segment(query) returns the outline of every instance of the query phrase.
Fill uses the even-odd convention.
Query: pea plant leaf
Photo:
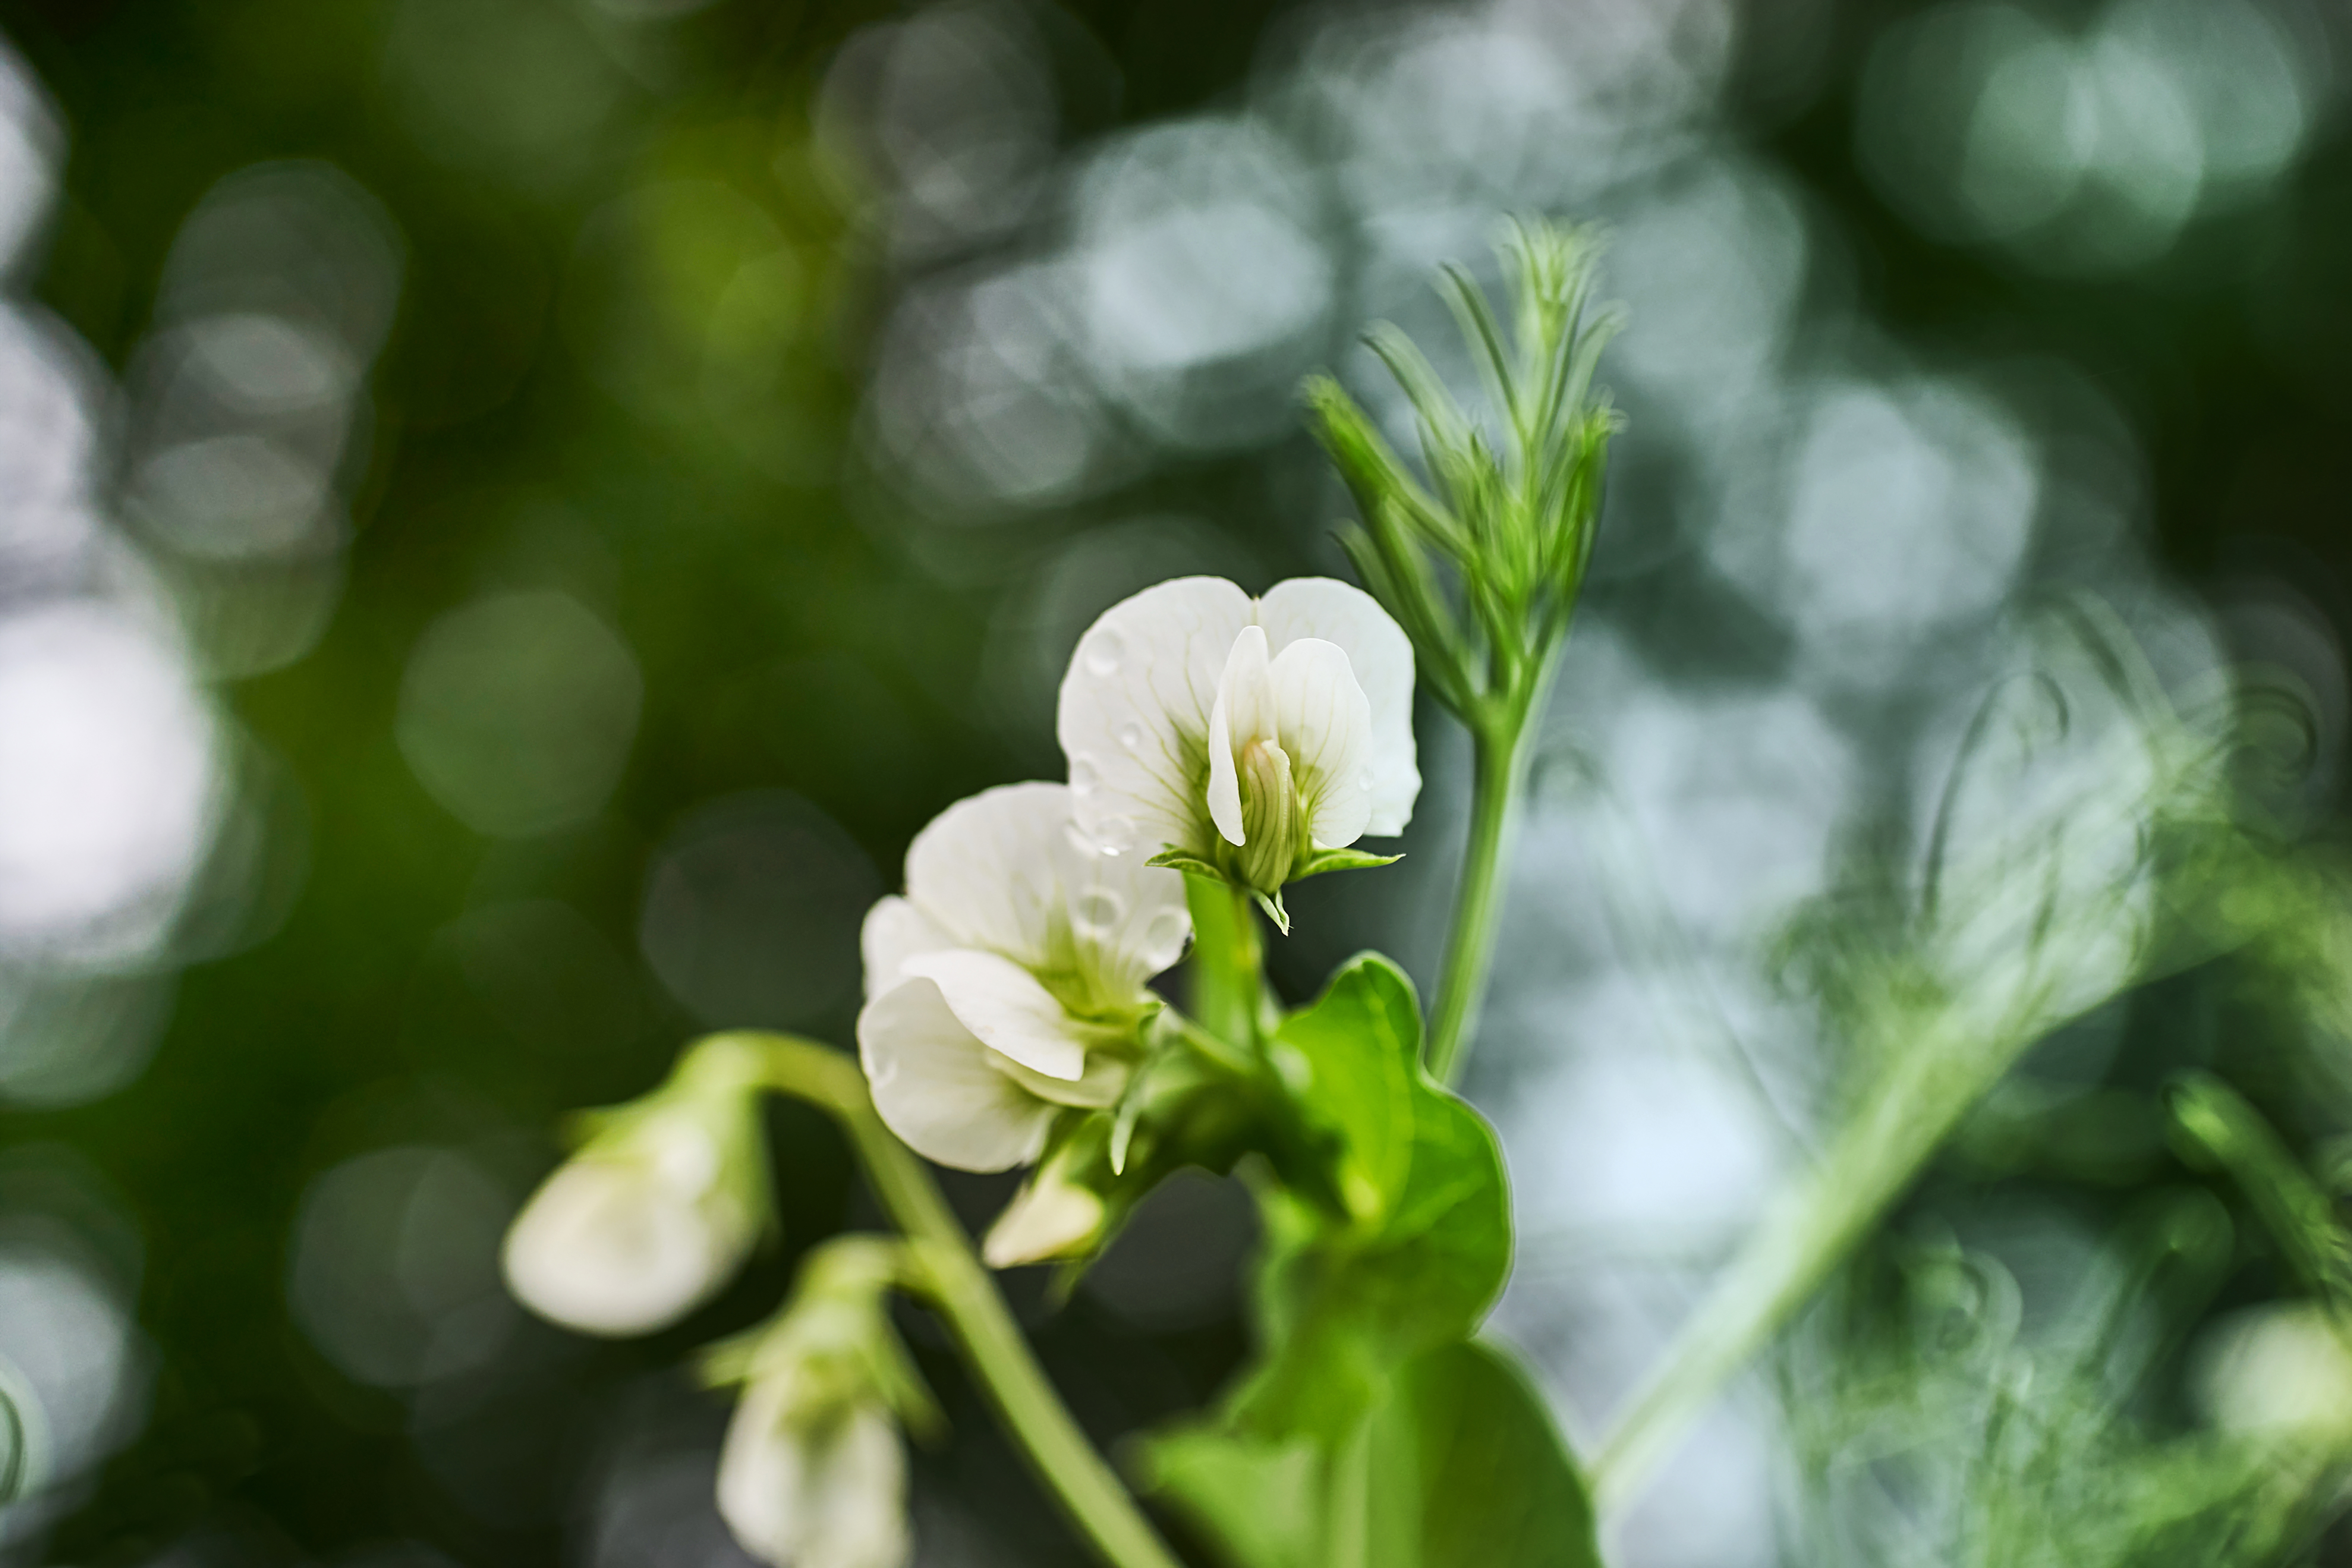
[[[1388,1401],[1372,1419],[1365,1448],[1367,1526],[1362,1533],[1367,1568],[1599,1568],[1593,1514],[1585,1486],[1540,1396],[1505,1351],[1473,1340],[1447,1345],[1419,1357],[1396,1374]]]
[[[1360,1563],[1372,1533],[1371,1496],[1392,1489],[1364,1486],[1375,1414],[1393,1405],[1398,1374],[1424,1356],[1463,1345],[1486,1316],[1509,1272],[1511,1240],[1507,1187],[1494,1131],[1467,1104],[1433,1082],[1422,1067],[1420,1009],[1409,979],[1387,958],[1366,953],[1344,964],[1318,1000],[1284,1021],[1271,1042],[1276,1065],[1324,1148],[1338,1206],[1294,1193],[1263,1169],[1255,1178],[1265,1236],[1253,1300],[1258,1354],[1211,1418],[1160,1437],[1146,1454],[1146,1480],[1247,1568]],[[1453,1408],[1432,1391],[1412,1410]],[[1381,1452],[1423,1449],[1391,1437]],[[1398,1415],[1412,1432],[1426,1425],[1418,1415]]]

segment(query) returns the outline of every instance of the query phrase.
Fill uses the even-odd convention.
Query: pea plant
[[[1988,697],[1947,788],[1925,865],[1791,922],[1787,969],[1818,998],[1843,1070],[1829,1135],[1762,1219],[1603,1442],[1574,1455],[1512,1348],[1481,1331],[1512,1269],[1512,1205],[1496,1132],[1455,1090],[1474,1038],[1538,725],[1591,554],[1615,415],[1594,374],[1619,317],[1591,300],[1595,244],[1587,232],[1535,223],[1507,238],[1504,312],[1463,272],[1443,278],[1492,408],[1473,418],[1408,339],[1382,327],[1368,339],[1418,414],[1419,460],[1408,462],[1335,381],[1311,381],[1305,404],[1360,512],[1340,541],[1361,584],[1294,578],[1258,596],[1214,577],[1166,581],[1108,609],[1078,641],[1058,697],[1065,781],[1005,784],[948,807],[912,841],[903,887],[866,916],[856,1056],[807,1038],[739,1029],[700,1039],[644,1099],[581,1116],[579,1145],[516,1219],[504,1255],[511,1288],[542,1316],[591,1334],[644,1334],[709,1300],[772,1227],[761,1097],[793,1096],[838,1119],[895,1230],[815,1245],[772,1321],[705,1353],[708,1379],[740,1390],[717,1476],[719,1509],[748,1551],[803,1568],[894,1568],[910,1560],[904,1439],[940,1422],[889,1317],[894,1294],[935,1311],[1029,1465],[1104,1563],[1173,1568],[1162,1526],[1234,1568],[1495,1568],[1598,1563],[1597,1512],[1627,1500],[1692,1416],[1746,1367],[1827,1358],[1795,1405],[1791,1443],[1822,1492],[1853,1488],[1848,1456],[1888,1426],[1980,1447],[1933,1524],[1907,1518],[1853,1561],[2138,1563],[2168,1542],[2208,1562],[2272,1562],[2325,1521],[2352,1452],[2347,1405],[2169,1448],[2120,1415],[2095,1355],[2039,1382],[2019,1378],[1990,1292],[1969,1297],[1965,1355],[1929,1321],[1969,1268],[1945,1256],[1897,1259],[1895,1317],[1834,1311],[1862,1288],[1891,1207],[2035,1041],[2153,974],[2300,942],[2336,908],[2325,869],[2275,852],[2229,807],[2226,701],[2179,711],[2097,605],[2067,604],[2048,617],[2048,668]],[[1043,1262],[1082,1271],[1158,1184],[1186,1167],[1240,1177],[1263,1224],[1248,1289],[1255,1352],[1220,1397],[1108,1462],[1076,1425],[1008,1311],[992,1271]],[[1421,790],[1412,716],[1417,684],[1468,731],[1474,773],[1466,853],[1434,996],[1377,952],[1352,957],[1302,1006],[1276,996],[1263,957],[1289,930],[1288,885],[1324,874],[1378,875]],[[2308,1363],[2345,1367],[2352,1256],[2324,1190],[2219,1084],[2191,1083],[2174,1100],[2180,1146],[2236,1182],[2311,1283],[2285,1332]],[[1029,1175],[976,1246],[945,1205],[926,1163]],[[2166,1260],[2210,1254],[2213,1221],[2193,1215],[2161,1232]],[[1872,1448],[1883,1469],[1926,1440]]]

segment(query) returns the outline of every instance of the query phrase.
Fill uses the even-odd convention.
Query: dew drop
[[[1101,819],[1097,823],[1095,835],[1103,854],[1114,856],[1124,854],[1134,847],[1137,829],[1132,818],[1121,816],[1112,816]]]
[[[1169,907],[1160,910],[1149,921],[1145,931],[1144,950],[1152,961],[1162,965],[1172,963],[1181,953],[1189,930],[1189,919],[1181,908]]]
[[[1107,889],[1094,889],[1083,894],[1075,900],[1072,907],[1072,921],[1079,931],[1090,936],[1100,937],[1107,935],[1115,928],[1124,912],[1123,903],[1117,894]]]
[[[1091,795],[1098,786],[1100,779],[1099,770],[1089,755],[1079,753],[1072,758],[1069,772],[1069,788],[1074,795],[1082,797]]]
[[[1117,738],[1122,746],[1130,751],[1136,751],[1140,749],[1145,735],[1140,722],[1129,721],[1118,728]]]
[[[1107,677],[1116,672],[1125,651],[1123,639],[1116,630],[1105,628],[1098,631],[1087,641],[1084,653],[1084,663],[1093,675]]]

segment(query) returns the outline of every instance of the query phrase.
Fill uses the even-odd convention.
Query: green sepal
[[[1294,869],[1291,879],[1295,881],[1333,871],[1370,868],[1391,865],[1405,858],[1401,854],[1381,856],[1359,850],[1349,847],[1318,849],[1303,858]]]
[[[1230,880],[1224,871],[1206,859],[1192,852],[1171,845],[1165,847],[1144,863],[1150,867],[1170,868],[1222,881]]]
[[[1286,937],[1290,933],[1291,922],[1284,903],[1281,890],[1277,889],[1269,894],[1251,889],[1251,896],[1281,934]]]

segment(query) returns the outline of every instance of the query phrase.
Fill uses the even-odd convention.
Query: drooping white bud
[[[778,1568],[903,1568],[912,1554],[906,1504],[906,1459],[897,1425],[881,1398],[870,1396],[841,1401],[803,1397],[801,1371],[791,1366],[751,1383],[738,1405],[723,1446],[717,1487],[719,1512],[746,1551]]]
[[[541,1316],[583,1332],[615,1337],[653,1331],[682,1317],[719,1291],[740,1267],[762,1231],[767,1183],[748,1079],[726,1052],[707,1047],[646,1100],[604,1114],[602,1128],[578,1152],[547,1178],[510,1226],[502,1251],[503,1272],[512,1293]]]
[[[902,1568],[910,1557],[901,1419],[928,1429],[940,1418],[888,1321],[886,1294],[921,1271],[901,1242],[851,1235],[821,1245],[805,1259],[790,1301],[768,1324],[710,1352],[705,1369],[719,1381],[744,1384],[721,1453],[716,1490],[720,1513],[746,1551],[779,1568]]]

